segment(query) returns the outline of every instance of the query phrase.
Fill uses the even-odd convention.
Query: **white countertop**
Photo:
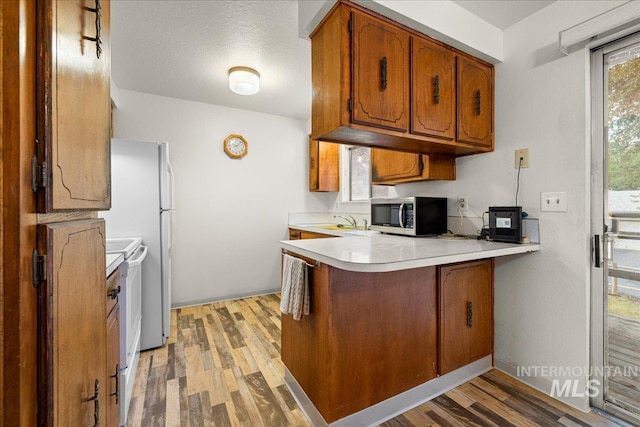
[[[281,241],[281,247],[286,250],[344,270],[366,272],[384,272],[461,262],[538,251],[541,246],[537,244],[517,244],[481,241],[470,239],[455,239],[428,237],[411,237],[369,233],[365,236],[354,236],[335,238],[292,240]]]
[[[376,234],[380,234],[376,231],[355,230],[351,228],[346,227],[342,229],[329,229],[324,227],[333,224],[326,223],[328,224],[289,224],[288,226],[289,228],[303,231],[307,231],[339,237],[354,236],[352,235],[362,236]]]
[[[106,254],[106,277],[109,277],[117,268],[124,260],[124,255],[121,253],[115,253],[111,254]]]

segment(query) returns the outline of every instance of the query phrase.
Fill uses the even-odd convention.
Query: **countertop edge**
[[[538,251],[540,250],[540,244],[529,244],[515,245],[512,247],[487,250],[482,251],[416,259],[404,261],[374,264],[372,263],[358,263],[342,261],[316,252],[301,248],[291,243],[296,241],[280,241],[281,248],[317,261],[346,271],[363,272],[387,272],[454,263],[490,258],[521,254]]]
[[[124,261],[124,255],[122,253],[106,254],[106,277],[108,278]]]

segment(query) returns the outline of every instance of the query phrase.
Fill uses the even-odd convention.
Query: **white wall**
[[[496,66],[496,135],[494,152],[457,160],[457,182],[412,184],[399,187],[400,193],[449,196],[468,195],[470,206],[479,214],[492,205],[513,205],[515,189],[514,149],[528,146],[530,153],[530,168],[522,170],[519,202],[531,216],[539,218],[542,250],[537,253],[501,259],[496,262],[495,285],[495,365],[515,375],[519,366],[541,366],[577,368],[584,371],[589,365],[589,265],[590,261],[589,230],[589,180],[588,55],[584,50],[565,57],[557,49],[558,32],[623,3],[611,1],[559,1],[504,31],[505,61]],[[568,197],[568,211],[564,213],[540,213],[540,193],[546,191],[565,191]],[[549,394],[553,377],[520,378]],[[588,398],[575,397],[564,400],[585,411],[588,407]],[[586,373],[575,377],[579,382],[578,391],[584,391],[588,378]]]
[[[279,274],[280,257],[277,242],[287,238],[287,216],[289,212],[315,211],[328,212],[336,195],[309,193],[308,188],[308,143],[309,123],[305,121],[129,91],[115,89],[118,93],[118,108],[115,112],[115,137],[120,138],[169,142],[171,162],[175,173],[175,230],[172,260],[173,274],[172,302],[173,306],[268,291],[279,288]],[[241,160],[231,160],[223,151],[222,144],[225,137],[232,133],[242,134],[249,141],[249,154]]]

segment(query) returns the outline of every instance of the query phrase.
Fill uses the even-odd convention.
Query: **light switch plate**
[[[566,192],[542,192],[541,195],[541,211],[554,212],[567,212],[567,197]]]

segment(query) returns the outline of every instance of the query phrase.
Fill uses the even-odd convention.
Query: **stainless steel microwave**
[[[382,199],[371,199],[371,229],[385,233],[415,236],[421,236],[445,234],[447,230],[447,198],[421,197],[413,197]]]

